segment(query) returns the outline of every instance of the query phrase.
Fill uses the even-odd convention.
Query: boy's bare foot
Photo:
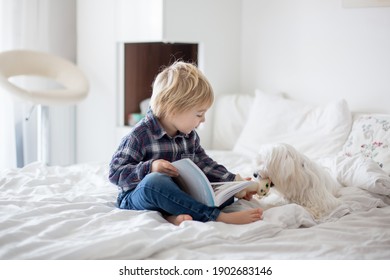
[[[254,222],[262,219],[263,210],[261,208],[257,208],[255,209],[251,209],[243,211],[227,213],[221,212],[216,221],[219,221],[231,224],[246,224]]]
[[[184,221],[189,220],[193,220],[191,216],[186,214],[180,214],[182,215],[173,216],[175,215],[167,216],[165,217],[167,221],[175,225],[179,225]]]

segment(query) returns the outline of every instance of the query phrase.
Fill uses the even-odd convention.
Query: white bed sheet
[[[85,164],[66,167],[48,167],[38,163],[33,163],[21,169],[10,169],[0,171],[0,259],[390,259],[390,200],[388,195],[381,195],[354,186],[343,188],[341,198],[345,203],[324,221],[314,221],[306,211],[298,205],[286,203],[274,193],[262,200],[240,201],[229,207],[227,211],[260,206],[265,208],[264,220],[246,225],[232,225],[215,222],[204,223],[192,221],[183,222],[180,226],[175,226],[165,221],[159,213],[152,211],[132,211],[116,209],[115,204],[117,189],[107,181],[108,164]],[[212,152],[213,157],[223,163],[233,171],[248,175],[253,171],[250,159],[228,152]]]

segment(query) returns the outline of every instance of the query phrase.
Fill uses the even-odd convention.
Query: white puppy
[[[330,175],[326,170],[290,145],[286,144],[265,145],[260,151],[257,160],[257,171],[262,178],[269,178],[274,185],[274,188],[285,198],[291,202],[304,206],[317,220],[331,213],[336,207],[340,205],[340,201],[335,196],[340,185]]]

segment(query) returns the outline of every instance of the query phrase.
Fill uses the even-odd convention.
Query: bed
[[[232,225],[215,222],[202,223],[193,221],[185,221],[179,226],[169,224],[158,212],[121,210],[114,207],[118,189],[108,182],[108,163],[89,163],[66,166],[46,166],[37,162],[29,164],[23,168],[0,170],[0,259],[45,259],[149,259],[153,260],[166,259],[202,260],[207,259],[265,259],[269,260],[312,259],[350,260],[361,259],[390,259],[390,115],[380,114],[350,113],[347,102],[340,100],[321,106],[316,106],[274,95],[266,94],[258,91],[253,95],[228,95],[219,97],[214,105],[212,127],[213,134],[212,148],[207,151],[213,158],[233,171],[249,177],[254,169],[256,150],[263,144],[275,142],[288,142],[317,161],[343,184],[340,198],[343,204],[328,216],[317,221],[301,206],[290,203],[273,191],[266,197],[245,201],[239,200],[224,210],[231,211],[253,207],[264,207],[263,220],[245,225]]]

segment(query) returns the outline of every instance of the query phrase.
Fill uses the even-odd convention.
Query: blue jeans
[[[211,221],[215,221],[219,214],[222,208],[230,204],[234,201],[233,197],[219,207],[209,207],[195,200],[190,196],[181,190],[178,185],[174,182],[172,178],[161,173],[154,172],[147,175],[138,185],[135,189],[125,192],[121,192],[118,197],[118,207],[122,209],[137,210],[153,210],[161,212],[164,215],[173,215],[188,214],[195,220],[204,222]]]

